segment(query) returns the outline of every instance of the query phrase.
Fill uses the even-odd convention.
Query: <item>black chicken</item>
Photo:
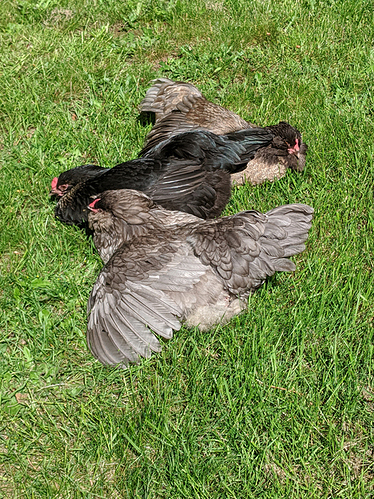
[[[57,180],[53,179],[52,190],[58,193],[64,192],[56,207],[55,214],[62,222],[69,224],[79,224],[87,222],[89,198],[106,190],[127,189],[135,189],[144,192],[156,202],[168,209],[187,212],[202,218],[211,218],[219,215],[229,200],[231,183],[230,174],[238,172],[245,168],[249,159],[253,157],[257,149],[272,143],[274,138],[273,134],[261,128],[253,128],[218,136],[206,130],[186,132],[170,138],[158,144],[140,158],[120,164],[111,169],[101,169],[96,166],[88,177],[90,167],[86,165],[63,173]],[[81,172],[84,180],[80,181]]]

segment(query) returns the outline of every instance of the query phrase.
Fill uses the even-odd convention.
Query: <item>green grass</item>
[[[6,498],[281,498],[285,497],[358,498],[374,496],[373,275],[373,132],[374,22],[371,1],[308,0],[264,1],[241,0],[137,1],[103,0],[2,0],[0,15],[0,206],[0,329],[1,426],[0,431],[0,496]],[[207,333],[183,328],[164,348],[162,353],[125,371],[103,367],[90,355],[85,342],[86,302],[101,265],[92,245],[80,231],[56,222],[48,195],[51,179],[64,170],[88,161],[108,166],[136,156],[149,129],[138,120],[138,106],[152,78],[161,76],[191,81],[209,98],[235,111],[252,122],[265,125],[286,120],[297,126],[310,146],[306,170],[301,174],[291,173],[274,184],[236,189],[226,213],[252,208],[265,210],[287,202],[306,202],[316,209],[306,251],[296,258],[296,273],[276,275],[249,301],[248,312]]]

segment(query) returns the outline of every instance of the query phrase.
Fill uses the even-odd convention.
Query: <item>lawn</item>
[[[361,0],[211,0],[2,0],[0,10],[0,235],[0,398],[0,497],[9,498],[296,498],[361,498],[374,496],[373,267],[374,229],[373,192],[373,131],[374,23],[372,2]],[[229,108],[251,122],[266,126],[284,119],[299,128],[310,147],[305,170],[301,174],[290,172],[279,182],[236,188],[225,214],[253,208],[266,211],[280,204],[300,202],[314,206],[315,217],[305,252],[294,258],[298,269],[293,274],[277,274],[249,300],[247,311],[226,325],[204,333],[183,327],[158,355],[126,370],[104,367],[92,357],[85,342],[87,299],[102,265],[90,240],[79,230],[55,221],[49,190],[52,178],[67,169],[88,162],[109,166],[136,157],[151,126],[139,119],[138,106],[152,79],[161,76],[192,82],[211,100]]]

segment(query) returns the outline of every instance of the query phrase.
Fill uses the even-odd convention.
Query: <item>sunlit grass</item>
[[[0,493],[3,497],[178,498],[370,497],[373,493],[373,246],[373,82],[374,68],[372,3],[342,1],[144,1],[3,1],[0,10],[1,73],[0,124],[0,328],[1,429],[0,434]],[[235,111],[251,122],[266,125],[286,120],[299,128],[310,147],[306,169],[302,174],[291,173],[274,184],[236,189],[226,213],[252,208],[265,211],[277,205],[292,202],[310,203],[316,211],[306,251],[296,258],[296,273],[275,275],[250,301],[247,313],[207,333],[182,328],[160,354],[126,371],[104,368],[91,355],[86,346],[86,301],[102,264],[84,233],[56,222],[48,195],[51,179],[64,170],[88,161],[108,166],[137,156],[149,128],[138,120],[138,106],[152,78],[161,76],[193,82],[208,98]]]

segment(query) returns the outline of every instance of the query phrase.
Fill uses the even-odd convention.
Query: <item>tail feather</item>
[[[147,91],[145,96],[140,105],[140,112],[154,112],[154,113],[162,111],[161,107],[161,103],[155,104],[155,101],[159,94],[161,88],[165,85],[174,83],[173,81],[165,78],[160,78],[152,81],[152,85]]]

